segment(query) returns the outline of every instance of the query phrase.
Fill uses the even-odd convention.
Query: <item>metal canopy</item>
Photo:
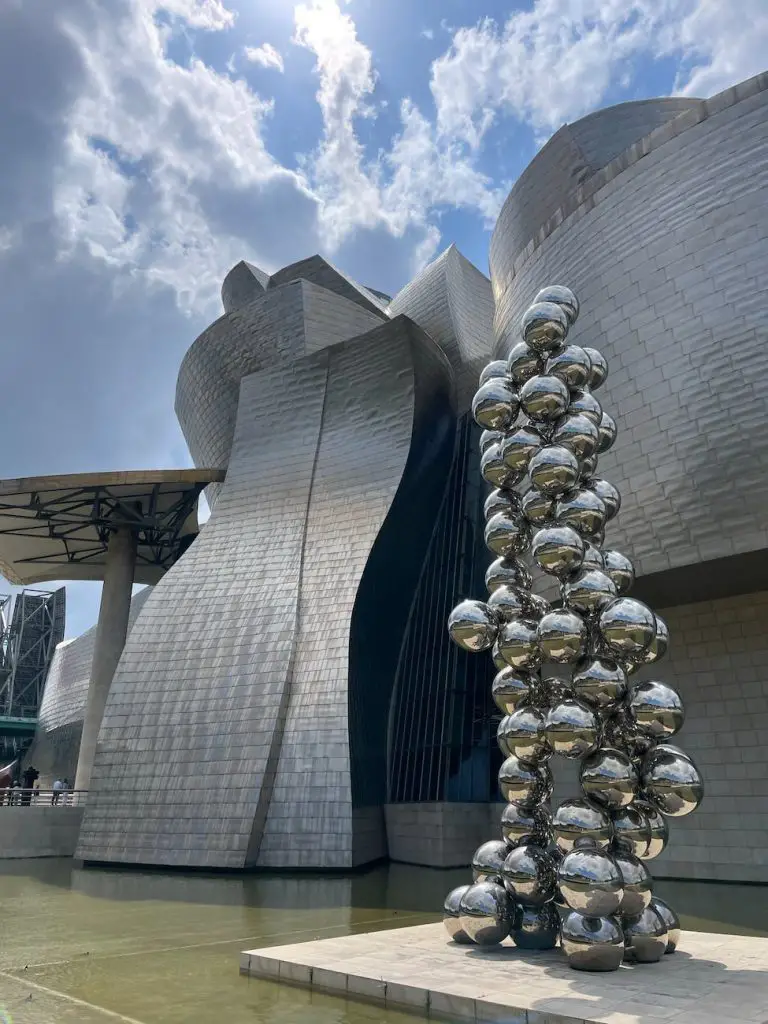
[[[224,480],[224,469],[186,470],[139,471],[24,478],[0,481],[0,571],[12,584],[27,585],[49,580],[103,580],[109,534],[119,527],[132,527],[137,537],[136,583],[155,584],[180,556],[198,533],[197,504],[201,492],[208,484]]]

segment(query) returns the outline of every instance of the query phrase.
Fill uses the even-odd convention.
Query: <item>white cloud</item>
[[[434,30],[430,28],[425,28],[420,31],[420,36],[428,40],[434,40]]]
[[[698,0],[676,26],[670,27],[668,39],[663,40],[669,53],[681,52],[688,69],[679,71],[675,84],[675,91],[687,95],[706,97],[765,70],[768,45],[768,6],[764,0],[740,0],[737,9],[719,0]]]
[[[269,43],[265,43],[258,47],[245,46],[244,51],[244,55],[249,62],[253,63],[265,68],[273,68],[282,73],[284,72],[284,61],[282,56],[278,50]]]

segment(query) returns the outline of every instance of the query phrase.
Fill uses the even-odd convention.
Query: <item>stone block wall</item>
[[[84,809],[80,807],[43,806],[15,807],[0,807],[0,860],[45,857],[70,857],[74,854]]]

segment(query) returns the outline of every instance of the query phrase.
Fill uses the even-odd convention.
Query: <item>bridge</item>
[[[0,736],[7,735],[24,735],[31,736],[34,734],[37,723],[37,717],[28,716],[20,717],[0,714]]]

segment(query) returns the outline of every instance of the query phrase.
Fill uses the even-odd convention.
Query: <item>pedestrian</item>
[[[71,793],[71,786],[70,782],[68,778],[64,778],[63,782],[63,786],[64,800],[65,805],[69,806],[72,800]]]
[[[16,779],[11,787],[10,802],[13,806],[19,804],[21,797],[22,791],[20,783],[18,779]]]
[[[30,765],[25,770],[22,775],[23,789],[21,800],[22,805],[29,806],[31,802],[31,798],[35,783],[39,776],[39,772],[34,766]]]
[[[57,805],[64,787],[63,781],[58,778],[54,782],[52,787],[53,791],[51,801],[51,805]]]

